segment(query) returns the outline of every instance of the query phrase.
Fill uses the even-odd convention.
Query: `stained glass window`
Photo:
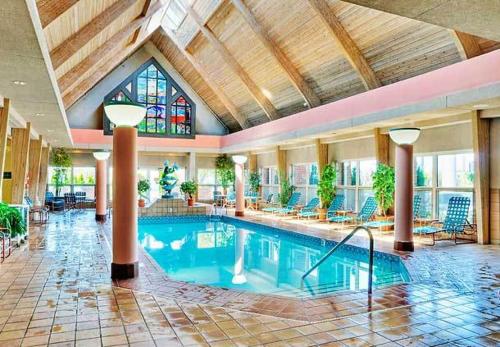
[[[194,106],[187,96],[171,78],[159,66],[153,59],[144,65],[124,82],[111,94],[105,99],[120,101],[133,101],[143,105],[147,108],[146,116],[137,127],[139,134],[145,134],[151,136],[192,136],[194,132],[193,124]],[[114,126],[105,120],[105,131],[111,132]],[[167,118],[167,113],[170,108],[170,113]]]

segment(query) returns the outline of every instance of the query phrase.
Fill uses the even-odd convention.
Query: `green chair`
[[[385,227],[389,227],[394,225],[394,221],[370,221],[363,224],[363,226],[370,228],[376,228],[381,229]],[[421,203],[421,196],[417,195],[414,195],[413,200],[413,219],[416,220],[419,216],[420,209]]]
[[[316,210],[320,202],[319,198],[315,197],[310,200],[307,205],[302,208],[297,214],[298,219],[299,218],[307,218],[314,217],[317,215]]]
[[[374,197],[368,197],[365,202],[359,213],[355,216],[333,216],[327,219],[329,220],[327,221],[339,223],[352,222],[357,224],[369,221],[373,216],[377,208],[377,204]]]
[[[336,215],[337,211],[341,209],[343,205],[344,201],[344,195],[340,194],[336,194],[338,195],[335,195],[334,199],[330,204],[329,208],[327,210],[327,218]],[[310,211],[312,212],[299,213],[299,217],[305,218],[318,217],[319,215],[320,214],[316,211]]]
[[[268,207],[261,210],[265,212],[278,213],[278,211],[282,211],[287,210],[294,209],[295,207],[298,203],[300,199],[301,193],[299,192],[293,192],[291,196],[286,206],[287,207],[282,208],[276,207]]]
[[[469,223],[467,220],[470,204],[470,199],[467,197],[454,196],[449,199],[446,216],[443,222],[435,222],[428,226],[418,227],[413,229],[413,233],[417,235],[432,235],[433,242],[432,245],[435,245],[435,235],[440,232],[449,233],[454,239],[456,245],[457,243],[457,235],[462,234],[466,234],[467,226],[475,233],[475,226]]]

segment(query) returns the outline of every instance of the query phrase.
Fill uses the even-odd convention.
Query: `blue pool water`
[[[366,289],[368,280],[368,253],[367,249],[346,245],[309,275],[303,290],[300,289],[301,276],[336,244],[333,242],[307,236],[298,235],[287,231],[225,217],[219,220],[211,220],[207,217],[167,218],[147,218],[139,220],[139,241],[143,247],[165,271],[170,278],[181,281],[266,294],[298,297],[324,294],[335,291]],[[405,282],[409,280],[407,272],[399,257],[392,255],[376,252],[374,260],[374,287]]]

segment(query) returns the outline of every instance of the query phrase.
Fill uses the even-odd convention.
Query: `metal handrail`
[[[301,277],[301,289],[303,289],[304,280],[307,276],[319,266],[339,248],[352,238],[357,231],[361,229],[365,230],[368,234],[369,238],[369,264],[368,287],[368,294],[372,294],[373,267],[374,247],[374,241],[373,236],[370,230],[366,227],[362,226],[358,226],[347,236],[339,243],[326,254],[314,265]]]

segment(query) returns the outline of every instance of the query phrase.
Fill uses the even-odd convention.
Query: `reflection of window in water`
[[[312,267],[319,259],[321,255],[319,251],[314,250],[312,249],[305,248],[301,249],[293,249],[291,253],[291,268],[298,271],[305,271]],[[317,276],[317,268],[309,275]]]
[[[278,262],[279,256],[279,246],[277,242],[272,241],[268,239],[263,239],[261,243],[261,251],[262,257],[270,260],[275,263]]]
[[[232,240],[234,235],[234,231],[232,230],[222,228],[216,228],[217,231],[213,231],[214,228],[207,227],[207,232],[197,232],[197,249],[218,248],[223,248],[227,247],[232,244]],[[208,229],[212,229],[211,231]]]

